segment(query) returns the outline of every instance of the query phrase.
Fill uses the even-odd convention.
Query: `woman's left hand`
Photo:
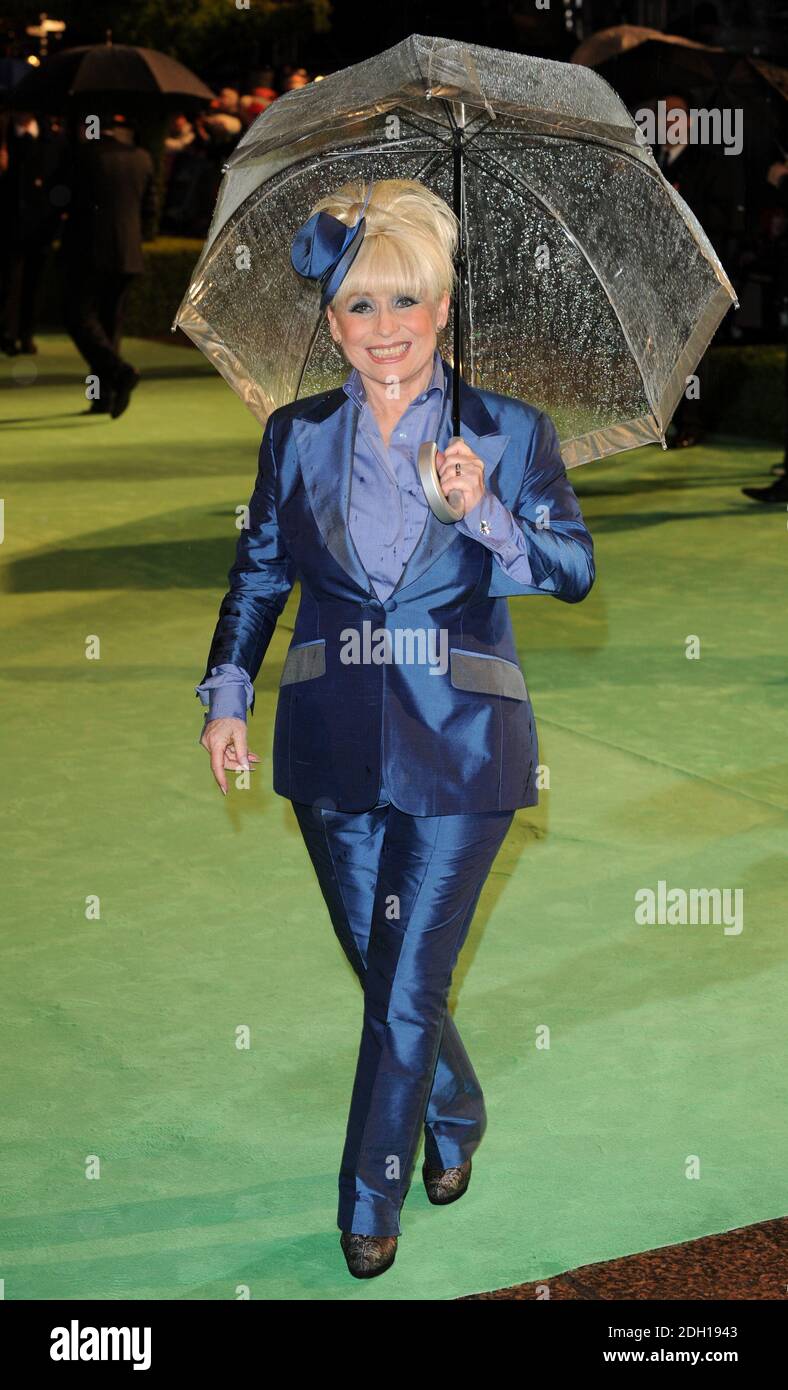
[[[451,492],[461,492],[466,516],[481,500],[485,493],[484,462],[476,456],[464,440],[447,445],[445,452],[439,450],[436,455],[436,465],[443,493],[448,498]],[[457,463],[461,468],[461,473],[457,473]]]

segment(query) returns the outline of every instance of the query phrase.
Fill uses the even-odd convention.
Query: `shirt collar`
[[[437,347],[434,351],[432,378],[425,392],[417,396],[412,404],[416,404],[436,392],[442,397],[445,391],[445,380],[442,359]],[[360,408],[366,403],[366,394],[361,374],[354,366],[342,388],[353,402]]]

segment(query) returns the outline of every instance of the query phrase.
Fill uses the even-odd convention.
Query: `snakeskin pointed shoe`
[[[427,1195],[431,1203],[437,1205],[448,1205],[463,1196],[469,1184],[471,1173],[472,1161],[469,1159],[460,1166],[444,1169],[432,1168],[425,1162],[422,1169],[422,1174]]]
[[[374,1236],[342,1232],[340,1242],[349,1271],[355,1278],[371,1278],[383,1273],[393,1264],[396,1255],[398,1238],[394,1236]]]

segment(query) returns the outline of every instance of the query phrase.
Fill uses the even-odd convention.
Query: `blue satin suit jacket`
[[[430,515],[390,598],[380,602],[349,535],[348,514],[357,410],[341,387],[275,409],[265,426],[247,530],[241,532],[205,671],[224,663],[240,666],[254,681],[293,583],[299,578],[301,595],[293,636],[282,673],[275,724],[273,760],[273,790],[287,798],[348,812],[368,810],[378,802],[381,788],[401,811],[420,816],[511,810],[536,803],[537,738],[532,708],[514,643],[507,596],[550,595],[572,604],[584,598],[595,579],[593,544],[561,458],[557,433],[550,417],[529,404],[460,383],[461,436],[484,462],[486,485],[510,511],[525,535],[533,583],[523,585],[507,576],[486,546]],[[444,450],[452,433],[450,408],[442,418],[437,446]]]

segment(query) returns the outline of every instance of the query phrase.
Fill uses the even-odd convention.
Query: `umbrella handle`
[[[436,466],[436,458],[438,447],[436,441],[428,441],[421,444],[418,453],[418,469],[421,482],[429,507],[438,520],[445,524],[452,524],[462,519],[465,510],[463,496],[459,490],[452,490],[447,497],[443,494]],[[453,436],[449,443],[459,442],[460,436]]]

